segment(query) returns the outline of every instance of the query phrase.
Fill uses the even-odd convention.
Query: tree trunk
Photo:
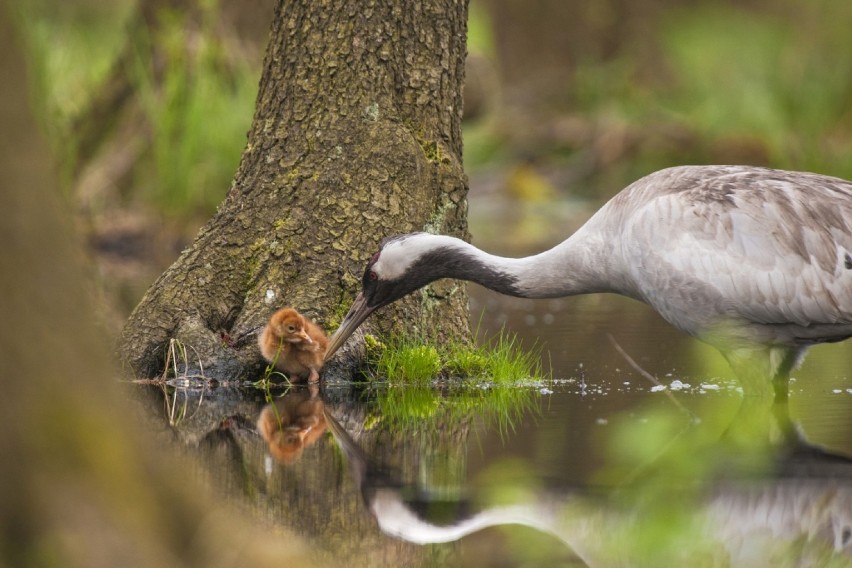
[[[466,179],[462,168],[461,95],[466,45],[467,0],[374,0],[354,3],[344,0],[302,1],[280,0],[276,10],[253,122],[238,171],[226,198],[190,248],[154,283],[126,324],[119,343],[123,356],[138,376],[152,376],[162,371],[165,349],[171,337],[181,340],[198,358],[208,376],[231,377],[257,371],[260,360],[253,333],[277,307],[293,306],[330,330],[338,325],[358,288],[364,265],[386,235],[424,230],[466,237]],[[387,331],[404,321],[408,330],[457,336],[469,334],[465,287],[443,281],[385,310],[372,320],[373,329]]]

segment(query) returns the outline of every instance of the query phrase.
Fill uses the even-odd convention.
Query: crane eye
[[[373,281],[378,279],[378,274],[377,276],[376,272],[371,270],[371,271],[368,272],[368,279]]]

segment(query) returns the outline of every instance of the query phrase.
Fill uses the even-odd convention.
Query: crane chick
[[[326,335],[319,326],[292,308],[284,308],[275,312],[260,334],[258,341],[262,357],[268,362],[273,365],[275,369],[284,373],[292,380],[307,378],[308,382],[319,381],[319,371],[322,367],[328,343]]]
[[[314,386],[309,393],[292,390],[263,409],[257,421],[257,429],[268,445],[269,453],[282,464],[287,464],[297,460],[305,449],[318,441],[327,428],[324,412],[324,404],[319,395],[318,386]]]

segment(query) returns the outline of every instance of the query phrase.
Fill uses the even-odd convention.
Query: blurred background
[[[507,251],[551,243],[567,235],[565,216],[583,218],[616,191],[646,173],[670,165],[690,163],[745,163],[852,177],[852,36],[848,33],[852,4],[841,0],[629,0],[471,0],[468,67],[465,97],[465,165],[470,177],[472,233],[478,244]],[[166,268],[224,197],[237,166],[251,119],[274,0],[30,0],[12,3],[26,38],[36,108],[62,171],[62,179],[99,266],[110,302],[105,317],[116,329],[150,283]]]
[[[560,242],[616,191],[651,171],[682,163],[742,163],[813,171],[852,179],[852,3],[841,0],[471,0],[464,130],[464,161],[470,180],[470,229],[475,244],[499,254],[522,255]],[[275,0],[11,0],[26,45],[34,105],[61,171],[62,185],[98,271],[101,319],[115,333],[148,287],[188,244],[227,192],[247,138]],[[477,383],[468,399],[429,388],[409,428],[393,422],[391,411],[407,407],[391,395],[331,396],[326,403],[362,435],[359,441],[416,479],[444,487],[507,487],[606,485],[678,437],[685,418],[625,360],[608,340],[610,333],[643,369],[660,378],[702,421],[702,434],[715,443],[741,401],[736,383],[720,354],[673,329],[645,306],[627,299],[600,295],[534,302],[502,297],[471,286],[471,314],[483,334],[512,329],[525,346],[535,345],[552,374],[547,384],[512,389],[508,403]],[[161,426],[148,430],[204,451],[204,440],[228,463],[215,473],[258,502],[265,519],[280,516],[300,534],[327,536],[341,557],[374,545],[396,566],[402,543],[370,536],[377,531],[353,482],[344,482],[341,456],[327,435],[291,469],[275,468],[251,427],[269,395],[159,385],[150,405]],[[797,374],[791,390],[791,411],[809,439],[848,456],[852,451],[852,343],[817,347]],[[538,535],[513,529],[497,536],[486,531],[465,543],[463,565],[506,566],[505,549],[524,549],[515,565],[574,566],[562,542],[543,543]],[[691,509],[692,501],[669,496],[670,477],[660,476],[660,516],[667,531],[680,522],[668,505]],[[691,481],[698,477],[692,444],[665,464]],[[423,565],[440,565],[446,548],[403,549],[404,554],[424,556]],[[248,439],[246,459],[235,459],[221,439]],[[487,423],[488,403],[503,412],[508,426]],[[444,416],[462,406],[464,420]]]

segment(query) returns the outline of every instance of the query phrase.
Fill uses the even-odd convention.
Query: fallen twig
[[[614,347],[633,369],[637,371],[641,375],[655,385],[662,388],[664,392],[678,409],[688,414],[693,420],[697,419],[696,415],[678,401],[668,388],[664,385],[654,376],[643,369],[630,356],[618,343],[612,335],[608,333],[607,337]]]

